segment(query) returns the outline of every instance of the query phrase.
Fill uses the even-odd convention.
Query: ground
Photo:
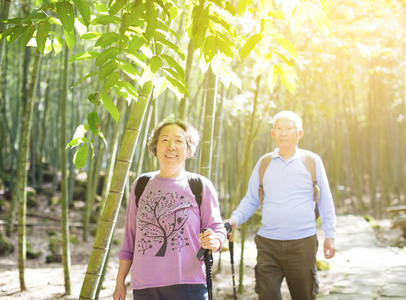
[[[19,285],[19,274],[17,268],[17,255],[16,250],[7,257],[0,257],[0,299],[40,299],[44,300],[51,299],[74,299],[78,298],[90,255],[93,247],[93,236],[89,236],[89,241],[83,243],[81,227],[71,227],[71,233],[78,238],[81,242],[71,244],[71,268],[70,272],[71,288],[71,295],[65,295],[63,270],[60,263],[45,263],[45,257],[50,253],[49,246],[49,231],[59,231],[59,226],[53,219],[57,219],[59,213],[57,209],[45,205],[30,212],[43,217],[28,216],[27,224],[38,224],[34,226],[27,226],[27,240],[34,250],[41,250],[42,254],[38,258],[27,260],[25,276],[27,291],[21,292]],[[229,251],[219,254],[215,254],[213,267],[214,279],[213,298],[217,300],[233,299],[233,285]],[[123,231],[124,209],[120,209],[117,226],[111,250],[111,258],[109,262],[107,272],[99,299],[110,299],[115,285],[115,278],[118,266],[117,254],[120,248],[119,244]],[[253,269],[256,259],[256,250],[253,241],[254,232],[248,234],[247,242],[245,243],[244,266],[244,294],[238,294],[238,298],[246,300],[257,299],[254,289],[255,282]],[[400,232],[391,229],[390,220],[376,221],[377,227],[376,233],[379,240],[392,246],[399,238]],[[328,270],[319,272],[319,276],[321,289],[319,294],[324,295],[328,293],[334,282],[342,276],[339,271]],[[235,241],[235,251],[234,255],[235,261],[235,281],[238,289],[238,277],[240,261],[240,244]],[[70,218],[75,219],[81,214],[79,209],[72,209]],[[283,290],[284,294],[283,300],[290,299],[284,282]],[[17,250],[16,234],[10,240]],[[318,257],[322,259],[322,244],[320,244]],[[4,212],[0,217],[1,221],[5,219]],[[4,226],[0,225],[0,230],[4,232]],[[129,292],[127,299],[133,299]]]

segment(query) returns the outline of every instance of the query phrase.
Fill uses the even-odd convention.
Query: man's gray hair
[[[275,125],[276,121],[280,118],[287,118],[295,123],[297,129],[302,129],[302,120],[299,115],[294,112],[290,111],[282,111],[278,113],[273,117],[272,122],[273,126]]]

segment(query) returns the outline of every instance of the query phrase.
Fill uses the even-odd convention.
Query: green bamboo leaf
[[[175,69],[179,75],[183,78],[185,77],[185,74],[183,69],[171,56],[164,54],[159,55],[166,61],[168,65]]]
[[[271,35],[278,43],[282,45],[282,46],[291,56],[294,60],[298,60],[298,57],[297,52],[294,46],[291,41],[290,41],[282,34],[278,32],[273,32]]]
[[[252,0],[241,0],[238,2],[237,11],[238,9],[238,14],[241,15],[246,11],[247,7],[251,6]]]
[[[90,9],[89,5],[86,0],[73,0],[74,3],[76,8],[77,8],[83,19],[84,24],[88,27],[90,24]]]
[[[94,135],[98,135],[99,130],[98,130],[100,123],[98,113],[95,111],[89,113],[87,118],[88,120],[89,127],[92,132]]]
[[[62,50],[63,46],[63,39],[59,36],[56,35],[53,40],[52,45],[52,47],[55,52],[55,54],[59,54]]]
[[[253,70],[254,74],[254,78],[256,78],[264,72],[268,67],[271,61],[272,55],[272,53],[268,52],[259,57],[258,61],[255,64]]]
[[[267,16],[274,17],[272,18],[277,18],[283,20],[284,20],[284,17],[282,12],[280,11],[279,11],[272,10],[268,12]]]
[[[240,55],[241,59],[242,59],[249,55],[256,45],[262,40],[263,36],[262,34],[255,34],[248,39],[242,48],[240,52]]]
[[[1,23],[6,24],[11,24],[20,25],[24,22],[25,18],[11,18],[9,19],[0,19],[1,21]]]
[[[119,24],[121,23],[121,19],[115,16],[103,15],[102,16],[96,17],[96,18],[92,20],[90,24],[94,26],[99,25],[117,24]]]
[[[75,17],[73,8],[70,2],[68,1],[62,1],[64,2],[59,2],[57,5],[58,16],[60,20],[65,31],[69,33],[73,31]]]
[[[331,30],[331,22],[323,10],[316,4],[309,2],[307,5],[308,9],[307,11],[310,18],[314,24],[315,25],[327,36],[328,36]]]
[[[303,25],[305,19],[307,14],[307,0],[306,2],[302,1],[300,1],[297,5],[293,15],[291,19],[290,20],[290,24],[291,30],[294,36],[299,30],[300,30]],[[286,15],[285,18],[286,20]]]
[[[134,86],[129,83],[121,80],[117,82],[116,86],[122,95],[126,95],[124,97],[127,101],[131,101],[131,99],[137,100],[138,98],[138,93]]]
[[[116,60],[114,59],[115,60],[111,60],[105,64],[100,68],[99,81],[103,80],[109,75],[113,72],[117,70],[118,66],[118,64]]]
[[[166,46],[176,52],[183,61],[185,59],[185,55],[181,49],[178,46],[171,42],[167,40],[163,39],[158,39],[157,42],[165,46]]]
[[[87,142],[88,140],[88,139],[83,137],[79,137],[77,138],[73,138],[67,145],[65,149],[70,148],[72,149],[73,148],[77,146]]]
[[[95,59],[99,54],[98,52],[94,51],[85,51],[87,52],[82,52],[72,56],[71,58],[70,56],[69,62],[72,62],[80,60],[86,60]]]
[[[119,60],[119,64],[118,67],[131,78],[134,79],[139,78],[137,77],[141,75],[139,73],[137,70],[132,64],[128,62],[123,60]]]
[[[145,37],[148,42],[151,38],[152,38],[157,27],[158,12],[153,1],[146,1],[146,16],[145,14],[146,28],[144,34]]]
[[[88,74],[78,81],[73,87],[75,87],[82,82],[87,79],[91,77],[99,74],[99,72],[92,72]]]
[[[280,75],[281,82],[289,91],[292,94],[294,94],[296,87],[296,82],[297,76],[294,68],[286,65],[276,65],[274,66],[278,68],[279,77]]]
[[[18,34],[14,39],[14,40],[18,38],[18,36],[22,33],[23,29],[23,27],[21,26],[14,26],[7,29],[2,32],[1,31],[0,38],[0,42],[7,38],[7,37],[12,36],[14,32],[18,32]],[[11,40],[10,42],[12,42]]]
[[[166,76],[166,78],[173,86],[177,88],[179,92],[186,96],[188,96],[188,92],[186,87],[177,79],[174,78],[170,76]]]
[[[210,35],[208,36],[207,36],[204,44],[202,50],[205,60],[207,64],[211,62],[213,58],[216,53],[217,49],[217,39],[215,36],[211,35]]]
[[[153,81],[154,90],[153,91],[153,98],[155,99],[164,91],[168,84],[168,80],[164,77],[158,77],[160,78],[155,78]]]
[[[96,105],[99,105],[100,102],[98,98],[99,93],[91,93],[88,95],[88,99],[92,104]]]
[[[106,93],[114,87],[116,83],[119,79],[119,73],[117,72],[113,72],[112,74],[108,76],[104,84],[103,89],[105,93]]]
[[[95,62],[95,66],[99,66],[104,64],[109,60],[116,58],[116,57],[120,52],[118,48],[116,47],[112,47],[107,49],[98,55]]]
[[[88,32],[84,34],[81,37],[82,39],[91,40],[100,38],[103,34],[102,32]]]
[[[126,5],[127,1],[128,0],[114,0],[111,4],[109,8],[109,13],[110,15],[114,15],[122,8]]]
[[[86,165],[86,163],[88,155],[88,147],[87,143],[85,144],[83,144],[76,152],[73,159],[75,165],[77,169],[80,169]]]
[[[147,42],[143,36],[142,37],[135,35],[131,40],[128,47],[128,53],[133,53],[136,51]]]
[[[150,61],[149,65],[152,72],[155,73],[160,69],[162,62],[162,58],[158,56],[153,56]]]
[[[102,102],[106,109],[117,123],[118,123],[120,117],[119,112],[116,106],[112,100],[107,94],[101,93],[100,96],[100,98]]]
[[[269,71],[268,73],[267,80],[268,87],[269,87],[271,91],[273,90],[276,84],[278,77],[279,72],[277,71],[280,69],[276,68],[278,67],[272,66]]]
[[[44,54],[45,47],[45,43],[47,39],[50,28],[50,23],[45,21],[38,23],[38,28],[36,36],[37,46],[40,53]]]
[[[119,42],[120,38],[120,36],[118,33],[114,32],[107,32],[109,33],[104,33],[97,41],[95,44],[95,47],[99,47],[104,48],[110,46],[111,44]]]
[[[32,37],[36,29],[34,26],[25,26],[21,34],[20,43],[21,48],[24,48],[28,43]]]
[[[72,49],[74,47],[75,43],[75,34],[73,30],[70,32],[64,31],[65,41],[69,49]]]

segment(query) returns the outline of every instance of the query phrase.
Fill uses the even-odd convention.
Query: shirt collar
[[[279,152],[279,148],[275,148],[274,151],[271,152],[272,159],[273,158],[275,158],[280,157]],[[299,151],[299,149],[297,145],[296,147],[295,154],[291,157],[295,158],[298,155]]]

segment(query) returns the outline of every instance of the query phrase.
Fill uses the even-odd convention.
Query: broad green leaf
[[[96,39],[100,38],[103,34],[102,32],[89,32],[84,34],[80,37],[83,39],[89,40]]]
[[[72,49],[75,44],[75,32],[72,30],[73,31],[69,32],[64,31],[65,41],[69,49]]]
[[[36,29],[34,26],[25,26],[21,34],[20,43],[21,48],[24,48],[28,43],[32,37]]]
[[[150,66],[147,66],[144,70],[140,79],[139,78],[139,83],[142,87],[146,82],[153,80],[151,79],[154,78],[155,73],[154,73],[150,70]]]
[[[272,53],[268,52],[260,56],[256,63],[255,64],[253,70],[254,74],[254,78],[256,78],[264,72],[268,67],[271,61],[272,55]]]
[[[328,14],[330,10],[330,6],[328,2],[329,1],[323,0],[319,0],[323,7],[325,13]]]
[[[119,112],[116,106],[112,100],[107,94],[101,93],[100,95],[100,99],[106,109],[117,123],[118,123],[120,117]]]
[[[98,113],[95,111],[91,112],[90,112],[87,117],[90,130],[91,130],[94,135],[98,135],[99,129],[98,130],[100,123]]]
[[[84,137],[80,137],[76,138],[73,138],[67,145],[65,149],[69,148],[73,148],[83,143],[87,143],[88,139]]]
[[[102,35],[95,44],[95,47],[99,47],[104,48],[111,45],[112,43],[116,43],[119,42],[120,38],[120,36],[118,33],[114,32],[107,32]]]
[[[225,40],[220,36],[218,34],[217,39],[217,46],[220,52],[228,57],[233,58],[234,56],[233,48],[235,47],[230,47],[229,43],[226,41],[229,39]]]
[[[247,7],[251,5],[252,1],[253,0],[241,0],[238,2],[237,11],[238,9],[238,14],[241,15],[246,11]]]
[[[119,60],[119,62],[118,67],[132,79],[135,79],[139,77],[140,75],[138,71],[132,64],[128,62],[123,60]]]
[[[180,76],[178,73],[171,69],[167,68],[163,68],[163,71],[166,73],[171,75],[178,80],[186,87],[186,83],[184,77]]]
[[[15,32],[18,32],[18,36],[17,35],[14,40],[17,39],[20,34],[22,33],[23,29],[23,27],[21,26],[14,26],[5,30],[1,33],[0,34],[0,42],[4,40],[6,38],[10,36]],[[11,40],[10,42],[12,42]]]
[[[317,5],[313,3],[309,2],[308,5],[308,9],[307,11],[310,18],[315,25],[327,36],[329,35],[331,28],[331,22],[323,10]]]
[[[117,70],[118,66],[118,62],[114,59],[112,59],[101,67],[100,69],[99,80],[100,81],[104,79],[113,72]]]
[[[159,70],[162,64],[162,58],[158,56],[153,56],[150,61],[149,65],[152,72],[155,73]]]
[[[12,24],[21,25],[25,19],[26,18],[12,18],[8,19],[0,19],[0,22],[4,24]]]
[[[100,102],[98,98],[99,93],[91,93],[88,95],[88,99],[92,104],[96,105],[99,105]]]
[[[168,83],[167,79],[164,77],[158,77],[160,78],[155,78],[153,81],[153,87],[154,85],[153,94],[153,98],[156,99],[165,89]]]
[[[71,57],[70,56],[69,62],[72,62],[80,60],[87,60],[96,58],[99,54],[98,52],[94,51],[85,51],[87,52],[82,52],[75,55]]]
[[[207,63],[211,62],[213,58],[216,53],[217,49],[217,39],[215,36],[211,35],[210,35],[208,36],[207,36],[203,47],[202,50],[206,63]]]
[[[113,72],[112,74],[108,76],[104,84],[103,89],[105,93],[108,93],[109,90],[111,90],[119,79],[119,73],[117,72]]]
[[[121,19],[115,16],[103,15],[98,17],[97,17],[91,21],[91,25],[95,26],[98,25],[118,24],[121,23]]]
[[[102,3],[98,1],[97,2],[93,2],[93,4],[96,9],[99,13],[107,13],[108,11],[107,7]]]
[[[73,31],[74,25],[74,21],[75,17],[73,8],[70,2],[68,1],[65,1],[58,3],[60,5],[57,5],[57,10],[58,16],[60,20],[65,31],[69,33]]]
[[[185,59],[185,55],[181,49],[176,45],[173,43],[169,41],[164,39],[159,39],[161,40],[157,40],[157,42],[165,46],[166,46],[176,52],[183,61]]]
[[[161,57],[166,61],[168,65],[175,69],[182,78],[186,77],[183,69],[171,56],[165,54],[161,54]]]
[[[187,89],[184,84],[177,79],[170,76],[166,76],[166,78],[173,86],[177,88],[179,92],[186,96],[188,96],[188,92]]]
[[[280,11],[279,11],[272,10],[268,12],[267,16],[274,17],[272,18],[277,18],[283,20],[284,20],[284,16],[282,12]]]
[[[99,131],[98,134],[101,138],[105,144],[106,149],[108,146],[108,144],[106,138],[105,138],[103,133],[101,132],[103,131]]]
[[[83,21],[87,27],[90,25],[90,8],[88,2],[85,0],[73,0],[74,3],[76,8],[77,8],[83,19]]]
[[[177,87],[175,86],[170,82],[167,85],[167,86],[169,89],[170,90],[174,93],[178,100],[180,100],[185,97],[185,95],[179,91]]]
[[[274,67],[278,69],[279,77],[280,75],[281,82],[289,91],[292,94],[294,94],[296,87],[296,80],[297,76],[294,68],[286,65],[275,65]]]
[[[131,53],[135,52],[137,50],[147,42],[143,36],[142,37],[138,36],[135,35],[131,40],[128,47],[128,52]]]
[[[126,5],[127,1],[128,0],[113,0],[112,3],[109,8],[109,13],[110,15],[114,15],[122,8]]]
[[[120,95],[124,98],[130,103],[132,99],[137,100],[138,98],[138,93],[134,86],[129,83],[125,81],[119,80],[116,85],[116,89]]]
[[[297,5],[293,15],[291,19],[290,20],[290,24],[291,30],[294,36],[299,30],[300,30],[303,25],[305,19],[307,14],[307,0],[306,2],[302,1],[300,1]]]
[[[57,36],[55,36],[52,43],[52,47],[55,53],[55,55],[60,53],[62,51],[63,45],[63,39],[61,37]]]
[[[112,47],[107,49],[98,55],[95,62],[95,66],[99,66],[105,64],[108,60],[115,59],[116,57],[120,52],[118,48],[116,47]]]
[[[250,53],[258,43],[262,40],[263,36],[262,34],[254,34],[256,35],[251,36],[245,43],[240,52],[240,55],[241,59],[242,59],[249,55]]]
[[[99,72],[92,72],[88,74],[78,81],[72,88],[75,87],[82,82],[87,79],[91,77],[99,74]]]
[[[89,128],[87,125],[83,124],[81,125],[79,125],[76,129],[74,134],[73,139],[78,139],[76,138],[84,137],[85,134]]]
[[[49,30],[50,30],[50,23],[48,22],[43,21],[38,24],[38,28],[36,36],[37,45],[38,49],[41,54],[44,54],[45,47],[45,43],[47,39]]]
[[[76,18],[75,17],[74,28],[75,28],[77,33],[81,36],[86,33],[87,33],[88,29],[88,27],[84,24],[82,19]]]
[[[76,152],[73,159],[74,161],[74,163],[77,169],[80,169],[86,165],[86,163],[88,155],[88,147],[87,143],[86,143],[82,145]]]
[[[279,69],[274,66],[272,66],[269,71],[268,73],[267,80],[268,87],[269,87],[271,91],[273,90],[276,84],[278,77],[278,71]]]
[[[47,39],[45,43],[44,54],[45,55],[51,53],[53,49],[53,44],[51,40],[49,39]]]
[[[273,32],[271,35],[278,43],[282,45],[282,46],[291,56],[294,60],[298,60],[298,57],[297,52],[291,41],[290,41],[282,34],[278,32]]]
[[[40,13],[36,12],[38,13],[34,13],[30,15],[26,18],[25,17],[24,23],[27,24],[28,24],[28,21],[35,20],[45,20],[47,19],[47,15],[44,13]]]
[[[146,1],[146,17],[145,21],[147,22],[146,27],[144,34],[145,37],[148,41],[153,37],[155,30],[157,27],[158,12],[153,1]]]

